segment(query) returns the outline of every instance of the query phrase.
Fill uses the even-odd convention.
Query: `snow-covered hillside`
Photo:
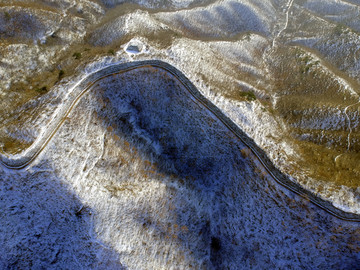
[[[4,160],[26,160],[42,142],[48,143],[23,170],[13,170],[0,166],[2,219],[0,225],[1,237],[0,268],[162,269],[216,268],[247,269],[255,268],[340,269],[356,268],[360,259],[358,224],[339,220],[279,185],[263,169],[256,156],[208,111],[188,94],[180,83],[163,69],[145,68],[101,79],[75,103],[69,115],[64,114],[82,90],[78,86],[102,68],[123,63],[158,59],[170,64],[185,74],[201,93],[253,140],[281,172],[298,185],[346,212],[360,213],[360,141],[359,18],[360,5],[359,1],[289,0],[244,1],[228,0],[149,1],[131,0],[43,0],[39,1],[7,0],[0,3],[0,149]],[[52,140],[45,139],[55,129]]]

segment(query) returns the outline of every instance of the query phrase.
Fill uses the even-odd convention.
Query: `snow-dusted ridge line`
[[[213,103],[203,96],[200,92],[189,80],[183,73],[173,66],[165,62],[158,60],[146,60],[144,61],[138,61],[113,65],[102,69],[90,74],[73,88],[74,97],[69,106],[63,110],[63,114],[56,118],[56,122],[52,123],[35,143],[22,154],[12,156],[8,156],[2,153],[0,155],[0,163],[6,168],[15,170],[22,169],[30,165],[43,150],[64,122],[71,111],[82,97],[86,93],[90,90],[95,83],[102,79],[113,75],[127,72],[138,68],[149,67],[159,68],[173,75],[189,92],[194,98],[212,113],[237,137],[248,147],[249,147],[264,168],[272,177],[277,183],[302,197],[306,198],[315,205],[332,215],[340,219],[347,221],[360,222],[360,215],[343,211],[337,208],[330,202],[318,197],[298,184],[293,182],[274,165],[267,156],[265,152],[250,138],[228,117],[217,107]]]
[[[347,110],[351,107],[356,105],[360,103],[360,98],[359,101],[353,104],[347,106],[344,110],[344,112],[348,121],[348,125],[349,131],[347,138],[348,146],[347,144],[347,149],[349,152],[351,144],[350,138],[352,133],[351,120],[347,112]]]

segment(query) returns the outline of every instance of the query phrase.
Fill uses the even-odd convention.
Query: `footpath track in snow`
[[[0,163],[8,169],[17,170],[23,169],[29,166],[39,155],[47,145],[67,118],[69,114],[79,101],[92,87],[96,83],[104,78],[123,73],[140,68],[152,67],[161,69],[173,75],[195,99],[213,114],[217,118],[239,139],[250,149],[267,172],[277,183],[314,204],[328,213],[342,220],[354,222],[360,222],[360,215],[343,211],[335,207],[331,203],[320,198],[292,181],[273,164],[262,149],[257,146],[254,141],[245,134],[237,125],[209,100],[200,93],[200,92],[183,73],[168,63],[158,60],[145,60],[113,65],[90,74],[73,89],[75,95],[73,99],[69,104],[67,108],[64,108],[63,112],[45,131],[23,154],[9,156],[3,153],[0,154]]]

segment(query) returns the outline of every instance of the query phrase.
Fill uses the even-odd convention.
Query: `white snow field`
[[[277,184],[261,167],[249,150],[223,123],[192,97],[178,80],[161,69],[144,67],[100,80],[84,95],[44,150],[28,168],[18,171],[2,169],[2,211],[1,225],[4,244],[1,248],[3,268],[48,268],[141,269],[196,268],[213,269],[262,268],[265,264],[272,268],[327,268],[349,269],[357,265],[358,259],[359,228],[355,222],[342,221]]]
[[[358,221],[360,213],[360,96],[360,46],[359,1],[315,0],[188,0],[184,1],[96,0],[6,0],[0,2],[0,208],[0,269],[357,269],[360,264],[360,230]],[[117,66],[147,60],[161,60],[182,72],[191,81],[184,84],[172,74],[161,68],[149,65],[110,75],[95,81],[88,79]],[[285,185],[303,195],[298,196],[276,180],[256,154],[245,144],[251,142],[277,173],[287,181]],[[248,137],[244,142],[208,109],[206,102],[211,102],[216,110]],[[207,101],[202,104],[185,86],[191,82]]]

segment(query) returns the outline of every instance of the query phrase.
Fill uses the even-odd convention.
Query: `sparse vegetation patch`
[[[79,58],[80,60],[82,56],[80,52],[75,52],[73,55],[74,58],[78,60]]]
[[[240,94],[240,96],[245,98],[248,101],[252,101],[256,100],[256,94],[255,96],[254,92],[250,91],[245,91],[247,92],[240,92],[239,96]]]
[[[11,19],[11,17],[9,13],[10,12],[5,11],[4,14],[5,18],[7,21]]]
[[[64,70],[60,70],[58,75],[58,79],[64,78],[63,77],[65,73]]]
[[[333,30],[333,34],[337,36],[340,36],[342,34],[348,34],[350,32],[348,28],[346,27],[347,26],[341,23],[338,23]]]
[[[42,86],[44,87],[39,88],[38,87],[35,91],[39,93],[40,94],[44,94],[48,92],[47,86]]]

